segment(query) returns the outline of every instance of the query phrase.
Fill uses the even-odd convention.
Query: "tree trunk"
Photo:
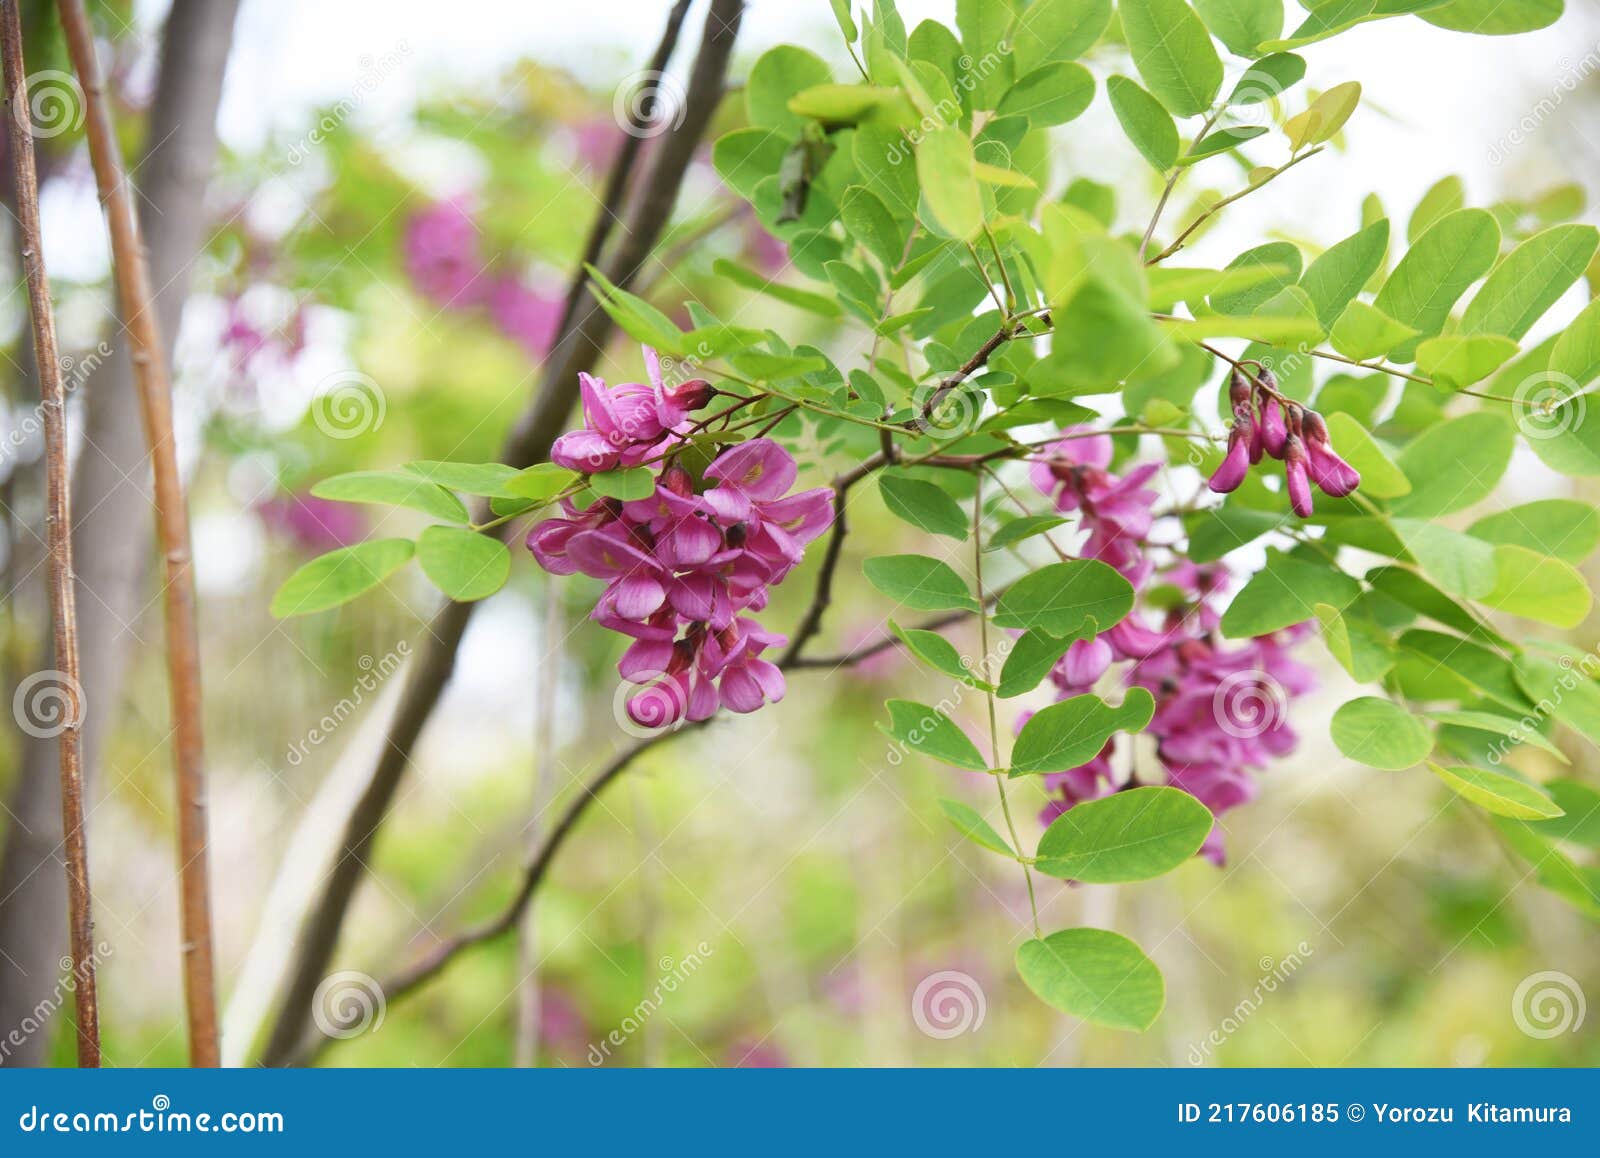
[[[86,383],[85,439],[74,476],[74,540],[79,597],[79,629],[85,709],[83,736],[84,766],[92,782],[121,692],[145,591],[153,544],[149,469],[125,335],[112,335],[113,354]],[[203,243],[203,198],[217,149],[216,119],[238,0],[175,0],[163,36],[162,63],[146,136],[150,146],[136,174],[148,211],[145,232],[167,358],[169,363],[195,258]],[[52,742],[28,740],[9,807],[13,817],[0,870],[0,1027],[17,1025],[53,993],[66,941],[66,903],[60,857],[62,836]],[[40,1064],[47,1042],[38,1033],[2,1059],[7,1066]]]

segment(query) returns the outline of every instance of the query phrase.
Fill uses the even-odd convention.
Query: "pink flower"
[[[1230,429],[1225,457],[1208,482],[1209,489],[1217,493],[1229,493],[1237,489],[1243,482],[1249,471],[1251,463],[1251,450],[1250,427],[1248,423],[1237,418]]]
[[[564,305],[562,297],[537,292],[514,276],[501,276],[492,281],[486,295],[489,315],[499,329],[518,343],[532,358],[543,358],[548,352],[555,339]]]
[[[1309,517],[1315,512],[1310,487],[1309,462],[1302,439],[1292,434],[1285,444],[1284,458],[1286,483],[1292,510],[1301,518]]]
[[[710,385],[700,378],[669,386],[663,380],[656,352],[646,346],[644,353],[650,383],[625,383],[610,388],[600,379],[582,372],[578,377],[586,426],[560,435],[552,446],[551,459],[557,464],[586,474],[637,466],[659,455],[686,431],[688,414],[706,404],[713,394]]]
[[[405,265],[410,278],[423,294],[438,305],[450,307],[477,305],[488,286],[481,278],[484,268],[476,223],[463,201],[452,199],[435,203],[414,214],[407,224],[404,240]]]

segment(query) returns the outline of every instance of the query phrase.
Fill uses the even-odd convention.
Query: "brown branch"
[[[69,466],[64,410],[65,399],[47,276],[43,261],[37,177],[32,137],[18,0],[0,0],[0,56],[3,66],[18,218],[40,388],[46,457],[48,568],[55,662],[67,696],[62,727],[57,739],[69,905],[70,938],[77,1020],[78,1063],[82,1067],[100,1066],[97,996],[90,893],[83,806],[80,726],[83,716],[79,667],[75,591],[73,587]]]
[[[464,632],[476,604],[447,602],[431,620],[423,646],[410,671],[374,773],[346,823],[337,860],[302,929],[285,993],[262,1056],[263,1064],[284,1064],[295,1056],[309,1019],[313,997],[335,950],[342,925],[376,837],[409,764],[411,752],[448,682]],[[608,279],[621,287],[630,284],[650,255],[671,214],[688,165],[722,97],[732,49],[744,11],[743,0],[712,0],[687,88],[681,121],[660,141],[619,240],[603,267]],[[566,424],[578,396],[577,374],[595,365],[613,328],[609,315],[592,303],[575,315],[550,352],[534,400],[508,438],[501,458],[519,468],[547,459],[550,446]],[[574,279],[580,285],[588,279],[580,268]]]
[[[176,778],[181,944],[191,1066],[216,1067],[220,1063],[216,1006],[208,860],[201,690],[192,557],[186,502],[176,455],[170,382],[142,236],[104,91],[93,34],[81,0],[57,0],[69,53],[83,93],[88,148],[108,223],[123,325],[128,334],[142,419],[152,461],[156,523],[165,571],[163,594]]]

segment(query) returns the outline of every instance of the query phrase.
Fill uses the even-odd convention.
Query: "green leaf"
[[[871,585],[900,605],[920,610],[962,609],[976,611],[979,605],[960,576],[947,565],[937,560],[919,555],[903,554],[870,558],[863,563],[863,572]]]
[[[890,511],[904,521],[925,532],[942,535],[959,540],[966,540],[970,520],[955,499],[937,485],[907,476],[884,473],[879,476],[878,485],[883,501]]]
[[[1300,284],[1310,297],[1319,320],[1327,327],[1332,327],[1380,267],[1388,249],[1391,225],[1384,217],[1332,246],[1313,261],[1300,280]]]
[[[1563,0],[1451,0],[1445,4],[1425,7],[1418,13],[1424,21],[1450,30],[1483,35],[1509,35],[1542,29],[1556,22],[1563,12]]]
[[[1282,0],[1194,0],[1197,13],[1207,26],[1232,52],[1245,57],[1256,57],[1260,45],[1281,35],[1284,18]]]
[[[506,489],[507,484],[520,473],[514,468],[499,462],[477,464],[435,461],[416,461],[404,465],[403,470],[453,491],[480,496],[509,498],[524,497]]]
[[[995,551],[1047,532],[1068,522],[1066,518],[1058,516],[1029,515],[1015,518],[1001,526],[989,536],[984,545],[984,551]]]
[[[1424,340],[1416,349],[1417,367],[1441,388],[1449,390],[1462,390],[1487,378],[1518,352],[1518,344],[1512,339],[1497,335],[1457,335]]]
[[[730,188],[747,200],[754,201],[757,186],[762,180],[777,174],[791,143],[788,139],[765,128],[746,128],[727,133],[716,141],[712,151],[713,166]]]
[[[1528,783],[1504,774],[1463,766],[1446,767],[1430,761],[1428,767],[1455,793],[1493,814],[1514,819],[1529,820],[1549,819],[1563,815],[1561,808],[1543,792]]]
[[[1191,165],[1209,157],[1226,152],[1266,134],[1268,130],[1263,126],[1251,126],[1211,132],[1190,147],[1178,163],[1183,166]]]
[[[1412,488],[1409,479],[1383,448],[1355,418],[1344,412],[1336,412],[1325,416],[1332,445],[1360,474],[1362,492],[1372,497],[1390,499],[1408,494]]]
[[[682,332],[667,315],[640,297],[613,284],[594,266],[585,264],[589,278],[588,289],[606,312],[626,334],[664,354],[683,355],[688,353]]]
[[[1397,463],[1412,484],[1411,494],[1395,499],[1392,508],[1399,515],[1428,518],[1467,508],[1491,494],[1509,465],[1515,441],[1512,425],[1497,414],[1479,410],[1432,426],[1405,447]]]
[[[1562,628],[1576,627],[1586,619],[1592,604],[1592,597],[1585,579],[1571,564],[1519,545],[1493,546],[1493,557],[1498,573],[1492,589],[1480,598],[1483,603],[1499,610]]]
[[[511,561],[507,546],[497,538],[463,528],[435,526],[425,529],[417,541],[416,555],[421,568],[430,581],[446,595],[457,602],[470,602],[482,599],[500,590],[509,578]]]
[[[1080,695],[1045,707],[1029,718],[1013,747],[1011,770],[1013,776],[1044,772],[1062,771],[1082,765],[1094,757],[1115,732],[1139,732],[1150,722],[1154,709],[1154,698],[1143,687],[1128,688],[1121,705],[1113,707],[1094,695]]]
[[[1469,533],[1492,543],[1520,546],[1574,564],[1584,561],[1600,544],[1600,514],[1591,504],[1569,499],[1547,499],[1524,504],[1479,519],[1470,526]]]
[[[1417,330],[1425,338],[1440,332],[1452,308],[1469,287],[1491,269],[1498,255],[1501,237],[1494,215],[1479,209],[1465,209],[1450,213],[1431,226],[1405,254],[1378,293],[1374,305],[1390,317]]]
[[[827,369],[829,364],[820,356],[775,354],[762,350],[748,350],[732,356],[728,359],[738,371],[762,385],[768,385]]]
[[[1116,933],[1091,928],[1072,928],[1022,943],[1016,953],[1017,971],[1032,992],[1053,1009],[1113,1028],[1143,1032],[1157,1020],[1165,1003],[1165,986],[1160,972],[1134,942]]]
[[[1176,162],[1180,145],[1179,134],[1171,116],[1154,97],[1130,79],[1118,75],[1107,79],[1107,93],[1114,113],[1126,136],[1143,157],[1158,171],[1167,172]]]
[[[855,123],[882,106],[905,100],[905,94],[897,88],[856,84],[825,83],[807,88],[791,97],[788,103],[789,111],[801,117],[819,121],[826,125],[849,125]]]
[[[814,54],[800,47],[786,44],[770,49],[760,57],[752,68],[745,89],[746,115],[753,126],[778,131],[792,140],[802,132],[806,120],[789,109],[789,99],[805,89],[830,82],[832,78],[829,66]]]
[[[1123,30],[1134,64],[1148,89],[1165,107],[1177,115],[1190,116],[1207,112],[1217,96],[1223,80],[1223,68],[1206,27],[1184,0],[1121,0],[1118,6]]]
[[[576,472],[548,463],[540,463],[519,472],[512,478],[505,481],[503,485],[505,492],[513,497],[527,499],[541,503],[548,502],[569,488],[580,477]]]
[[[1377,357],[1385,354],[1418,335],[1417,329],[1395,320],[1376,307],[1360,300],[1350,302],[1333,326],[1330,336],[1331,343],[1336,351],[1359,361]]]
[[[1222,618],[1220,626],[1225,638],[1243,638],[1264,635],[1315,618],[1317,604],[1325,604],[1341,611],[1361,593],[1360,583],[1329,565],[1312,564],[1284,554],[1271,554],[1264,569],[1257,572],[1237,594]]]
[[[1600,849],[1600,792],[1576,780],[1556,779],[1544,785],[1550,796],[1564,812],[1564,816],[1530,823],[1537,832],[1550,839],[1567,841],[1593,849]]]
[[[1520,688],[1521,668],[1514,669],[1509,661],[1489,649],[1450,635],[1418,629],[1405,632],[1398,640],[1402,651],[1421,657],[1433,672],[1445,674],[1457,681],[1457,686],[1480,692],[1509,708],[1520,711],[1527,707],[1527,698]]]
[[[947,638],[933,631],[919,629],[903,628],[890,619],[889,624],[892,633],[901,640],[912,654],[932,668],[961,682],[985,690],[991,687],[975,671],[969,658],[961,654]]]
[[[1095,90],[1094,78],[1087,69],[1077,63],[1055,62],[1040,67],[1023,75],[1004,94],[996,111],[996,116],[1017,115],[1026,117],[1034,128],[1064,124],[1076,119],[1090,106]]]
[[[321,555],[300,567],[280,586],[271,603],[270,612],[276,619],[309,614],[341,605],[377,586],[412,557],[414,546],[411,540],[393,538],[369,541]]]
[[[1035,868],[1046,875],[1087,883],[1119,883],[1151,879],[1178,867],[1197,853],[1215,824],[1211,813],[1191,794],[1171,787],[1140,787],[1118,792],[1107,798],[1078,804],[1056,819],[1039,840]]]
[[[1444,724],[1487,732],[1511,739],[1515,744],[1528,743],[1554,756],[1563,763],[1570,763],[1565,754],[1536,729],[1525,726],[1522,720],[1480,710],[1439,710],[1428,713],[1432,718]]]
[[[891,718],[891,725],[879,729],[909,748],[940,762],[971,771],[988,771],[989,766],[967,735],[954,721],[934,707],[910,701],[894,699],[886,702]]]
[[[1374,768],[1397,771],[1409,768],[1425,759],[1433,747],[1433,734],[1420,719],[1390,700],[1377,697],[1362,697],[1347,702],[1337,710],[1331,720],[1330,733],[1335,745],[1347,757]]]
[[[1436,523],[1421,519],[1393,518],[1390,525],[1425,574],[1446,592],[1466,598],[1481,598],[1495,588],[1497,576],[1496,548],[1491,544]]]
[[[1465,188],[1463,180],[1458,176],[1448,176],[1437,182],[1422,195],[1407,224],[1407,242],[1413,244],[1432,225],[1445,215],[1465,207]]]
[[[1060,639],[1041,631],[1028,631],[1017,638],[1006,656],[997,693],[1002,698],[1011,698],[1032,691],[1044,678],[1073,642],[1072,638]]]
[[[841,313],[839,302],[828,296],[786,285],[768,279],[725,259],[716,259],[711,269],[715,275],[726,279],[743,288],[766,295],[786,304],[830,319],[839,317]]]
[[[916,152],[916,172],[933,224],[945,235],[961,240],[969,240],[977,235],[983,224],[982,198],[974,172],[974,160],[971,142],[958,128],[938,128],[924,137]]]
[[[852,0],[829,0],[841,32],[847,44],[853,44],[858,36],[858,30],[851,14],[851,8]]]
[[[1305,111],[1284,122],[1283,129],[1289,139],[1292,151],[1297,152],[1306,147],[1328,141],[1338,133],[1359,105],[1362,86],[1357,82],[1344,82],[1320,94]]]
[[[887,269],[892,269],[899,264],[905,252],[906,232],[877,195],[862,186],[851,186],[845,190],[840,203],[840,217],[847,231],[871,253]]]
[[[1014,858],[1016,854],[1005,840],[981,815],[965,804],[950,799],[941,799],[938,804],[947,818],[965,838],[989,850]]]
[[[435,484],[403,471],[357,471],[333,476],[316,483],[311,492],[315,497],[343,502],[380,504],[410,508],[452,523],[465,524],[470,521],[468,513],[459,499]]]
[[[1519,245],[1497,266],[1467,306],[1458,332],[1462,334],[1500,334],[1519,341],[1584,273],[1600,247],[1600,231],[1589,225],[1562,225],[1545,230]]]
[[[655,492],[655,477],[647,467],[632,468],[598,473],[589,476],[589,484],[595,491],[604,496],[625,501],[647,498]]]
[[[1073,560],[1046,565],[1013,583],[999,598],[993,618],[998,627],[1041,630],[1058,637],[1073,635],[1092,623],[1100,631],[1107,630],[1126,617],[1133,604],[1133,587],[1116,570],[1097,560]]]
[[[1007,33],[1023,5],[1017,0],[956,0],[956,21],[965,55],[970,58],[967,81],[972,85],[972,108],[992,109],[1012,77],[1012,63],[1008,55]]]
[[[1112,0],[1034,0],[1013,26],[1009,34],[1018,72],[1024,75],[1051,61],[1077,60],[1089,49],[1106,29],[1112,14]]]
[[[1515,668],[1515,683],[1532,702],[1594,744],[1600,747],[1600,685],[1593,680],[1594,660],[1589,653],[1576,657],[1564,653],[1556,663],[1540,655],[1526,653],[1518,658]]]
[[[1317,604],[1316,609],[1322,639],[1329,652],[1351,677],[1361,684],[1377,681],[1395,665],[1389,638],[1375,624],[1357,615],[1347,615],[1328,604]]]

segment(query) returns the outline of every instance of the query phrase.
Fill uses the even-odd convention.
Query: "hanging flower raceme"
[[[1119,783],[1112,763],[1118,741],[1114,738],[1088,763],[1044,778],[1052,799],[1040,816],[1046,824],[1075,805],[1144,783],[1162,782],[1194,795],[1217,817],[1255,797],[1255,774],[1293,750],[1297,739],[1287,723],[1287,702],[1314,686],[1312,673],[1289,657],[1288,648],[1309,631],[1309,624],[1230,647],[1216,636],[1230,577],[1224,565],[1175,559],[1157,569],[1147,535],[1155,520],[1152,491],[1139,489],[1158,467],[1141,465],[1120,478],[1108,473],[1112,449],[1108,436],[1067,438],[1047,450],[1031,471],[1034,484],[1063,511],[1078,511],[1089,534],[1082,553],[1114,565],[1134,584],[1140,598],[1134,612],[1096,638],[1074,641],[1050,672],[1060,700],[1088,693],[1116,666],[1120,683],[1150,690],[1157,704],[1145,734],[1154,739],[1157,769],[1136,768]],[[1291,452],[1294,417],[1272,396],[1265,396],[1258,416],[1245,383],[1243,398],[1236,397],[1236,426],[1227,461],[1238,464],[1240,482],[1255,453]],[[1156,585],[1178,591],[1184,599],[1152,620],[1144,594]],[[1224,857],[1220,828],[1215,828],[1200,853],[1220,865]],[[1301,438],[1326,446],[1325,426],[1301,418]]]
[[[1263,367],[1252,379],[1237,365],[1230,376],[1229,396],[1233,414],[1224,460],[1209,479],[1210,490],[1226,494],[1241,486],[1251,467],[1267,456],[1284,461],[1287,492],[1295,514],[1304,519],[1313,513],[1312,483],[1331,497],[1345,497],[1358,488],[1361,475],[1333,450],[1326,422],[1314,411],[1281,397],[1273,372]]]
[[[711,396],[707,382],[664,387],[653,352],[646,351],[652,384],[611,387],[589,377],[583,382],[587,426],[560,439],[551,458],[571,469],[592,471],[662,459],[655,490],[649,497],[628,501],[604,498],[583,510],[565,499],[563,516],[539,523],[526,541],[539,564],[553,574],[581,573],[607,582],[591,618],[633,640],[617,666],[622,678],[640,688],[627,699],[627,714],[636,724],[651,728],[707,719],[721,707],[744,714],[783,697],[784,675],[763,653],[788,642],[747,614],[766,608],[770,590],[802,560],[805,547],[832,525],[835,499],[830,487],[789,494],[799,472],[794,459],[778,444],[764,437],[728,447],[708,467],[698,485],[688,471],[663,457],[682,441],[686,415]]]

